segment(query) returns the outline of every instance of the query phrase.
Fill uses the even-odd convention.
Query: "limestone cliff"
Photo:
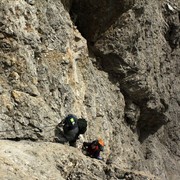
[[[0,0],[0,6],[0,147],[0,175],[2,180],[21,179],[100,179],[105,179],[109,180],[124,179],[124,173],[129,173],[132,179],[149,179],[178,180],[180,176],[180,116],[179,112],[180,104],[180,75],[180,4],[179,0],[166,1],[150,0],[130,0],[126,1],[122,0],[43,0]],[[88,129],[78,142],[79,148],[74,148],[53,142],[56,125],[69,113],[73,113],[88,120]],[[93,140],[101,136],[106,144],[105,151],[102,155],[104,160],[100,161],[86,157],[81,151],[82,142]]]

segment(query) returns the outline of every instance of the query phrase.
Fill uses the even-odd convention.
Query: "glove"
[[[64,123],[64,121],[61,121],[58,125],[60,128]]]
[[[100,156],[98,156],[97,158],[98,160],[102,160],[104,159]]]

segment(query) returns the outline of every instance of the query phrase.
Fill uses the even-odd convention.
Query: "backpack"
[[[87,128],[87,121],[83,118],[79,118],[77,122],[79,130],[79,134],[84,134],[86,132]]]
[[[66,132],[75,128],[78,126],[77,121],[77,117],[74,115],[70,114],[65,118],[64,123],[63,129],[65,133]]]

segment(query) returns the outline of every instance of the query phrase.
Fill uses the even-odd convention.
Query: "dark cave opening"
[[[93,44],[103,32],[105,32],[120,16],[120,15],[129,9],[134,5],[134,2],[129,0],[130,1],[118,0],[98,0],[100,1],[92,0],[73,0],[72,3],[70,10],[70,15],[72,20],[79,30],[83,37],[87,39],[88,43]]]

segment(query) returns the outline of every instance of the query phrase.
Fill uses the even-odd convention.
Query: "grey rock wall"
[[[179,59],[180,55],[179,44],[179,23],[180,3],[176,1],[112,1],[110,5],[107,1],[91,1],[71,0],[67,1],[53,0],[49,1],[1,0],[0,5],[0,137],[1,153],[0,174],[3,179],[117,179],[123,179],[126,172],[131,175],[133,179],[179,179],[180,175],[179,128],[179,97]],[[79,117],[85,117],[88,121],[88,128],[86,134],[80,137],[77,149],[64,145],[53,143],[56,125],[69,113],[74,113]],[[103,138],[106,144],[102,162],[84,156],[81,151],[82,142],[94,140],[99,137]]]

